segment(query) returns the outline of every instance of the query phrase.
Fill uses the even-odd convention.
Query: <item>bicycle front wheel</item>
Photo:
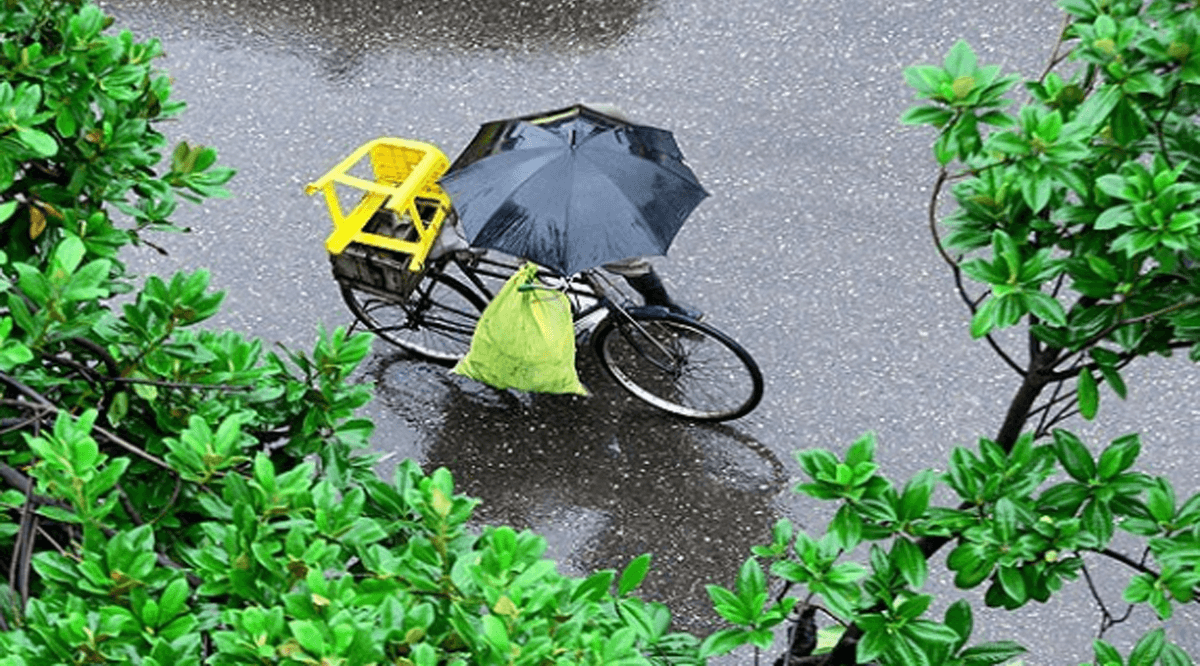
[[[594,347],[603,366],[614,379],[637,398],[670,413],[700,421],[725,421],[746,415],[758,405],[763,393],[763,379],[760,369],[747,351],[729,337],[712,327],[685,317],[665,312],[630,312],[632,321],[620,321],[615,316],[603,322],[594,335]]]
[[[370,330],[389,342],[419,357],[447,366],[453,365],[467,354],[475,327],[485,306],[483,299],[455,278],[432,270],[407,297],[386,294],[347,282],[340,283],[343,298],[354,315]]]

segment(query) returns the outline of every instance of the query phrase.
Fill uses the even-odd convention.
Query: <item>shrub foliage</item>
[[[233,170],[218,165],[215,149],[180,143],[169,152],[158,123],[181,112],[166,75],[153,67],[161,45],[115,30],[99,7],[77,0],[9,0],[0,5],[0,280],[4,293],[0,330],[0,582],[0,665],[111,663],[160,664],[497,664],[697,662],[698,639],[671,631],[668,609],[631,595],[646,573],[650,557],[635,558],[621,574],[605,570],[584,578],[563,577],[546,558],[544,538],[507,527],[467,528],[475,502],[457,493],[446,469],[426,473],[410,460],[397,466],[389,482],[375,474],[376,457],[363,454],[373,424],[354,415],[370,398],[370,389],[348,379],[370,348],[370,336],[321,331],[311,352],[265,349],[260,340],[199,327],[222,303],[203,270],[135,281],[120,260],[123,247],[148,244],[146,233],[167,228],[178,202],[222,195]]]
[[[986,341],[1017,376],[1018,386],[996,436],[954,448],[940,473],[928,469],[903,482],[887,478],[875,461],[875,436],[862,437],[841,455],[825,450],[802,451],[797,458],[807,478],[796,491],[837,506],[825,533],[810,537],[781,521],[770,544],[756,548],[734,590],[710,589],[719,612],[734,625],[709,639],[707,655],[745,644],[770,645],[766,629],[788,610],[801,610],[783,663],[978,664],[1004,664],[1026,649],[1013,641],[971,644],[972,614],[968,601],[954,602],[941,618],[928,615],[934,599],[925,589],[931,554],[949,545],[946,561],[958,588],[983,588],[982,603],[1014,611],[1049,598],[1068,583],[1088,584],[1097,602],[1101,634],[1128,615],[1094,591],[1090,571],[1103,559],[1128,567],[1123,602],[1150,607],[1150,629],[1138,642],[1120,649],[1099,638],[1093,646],[1097,664],[1191,664],[1191,659],[1156,624],[1196,598],[1200,583],[1200,495],[1178,494],[1170,480],[1137,471],[1141,445],[1137,434],[1092,444],[1058,426],[1073,415],[1096,419],[1102,392],[1125,398],[1131,364],[1141,357],[1183,352],[1200,362],[1200,131],[1200,16],[1195,3],[1176,0],[1060,0],[1067,19],[1046,71],[1029,81],[980,63],[968,44],[957,42],[941,64],[915,65],[904,73],[919,102],[901,121],[936,129],[933,152],[938,168],[929,209],[930,232],[971,315],[970,334]],[[813,657],[815,613],[790,592],[797,589],[846,628],[831,653]],[[1143,553],[1116,551],[1111,544],[1118,529],[1140,539]],[[949,490],[958,503],[941,507],[930,501],[939,487]],[[780,582],[783,592],[769,599],[767,572]]]

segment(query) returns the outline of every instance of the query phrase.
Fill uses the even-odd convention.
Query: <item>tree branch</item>
[[[126,441],[115,434],[99,426],[93,425],[92,431],[99,434],[104,438],[114,444],[137,456],[154,464],[174,474],[175,472],[174,468],[161,459]]]
[[[31,479],[4,463],[0,463],[0,478],[14,487],[26,493],[27,500],[22,506],[22,510],[32,512],[34,507],[39,504],[56,506],[69,511],[75,509],[70,504],[54,498],[38,495],[33,492],[34,485]],[[192,573],[185,566],[175,562],[161,552],[156,551],[156,560],[162,566],[185,572],[190,583],[194,586],[200,585],[204,581]],[[98,527],[105,536],[111,539],[117,534],[116,530],[99,524]],[[10,581],[14,574],[10,573]]]
[[[1058,65],[1069,57],[1069,53],[1061,56],[1058,54],[1061,47],[1065,42],[1067,29],[1071,23],[1069,14],[1064,14],[1062,23],[1059,34],[1046,67],[1038,79],[1039,82],[1044,82],[1046,78]]]
[[[930,232],[936,248],[941,257],[950,268],[958,293],[967,306],[970,313],[974,315],[978,308],[978,303],[969,296],[962,276],[962,272],[956,260],[949,255],[942,242],[937,227],[937,204],[942,190],[949,177],[948,171],[943,167],[939,172],[938,176],[933,188],[928,207],[928,219]],[[1019,375],[1024,376],[1024,370],[999,344],[989,333],[985,338],[996,354],[1012,369]]]
[[[1193,306],[1200,306],[1200,298],[1178,302],[1174,304],[1139,316],[1121,320],[1112,324],[1090,338],[1077,349],[1058,360],[1057,365],[1082,355],[1086,350],[1097,344],[1114,331],[1128,325],[1150,321],[1160,316]],[[1073,372],[1068,371],[1067,378],[1079,373],[1077,369]]]

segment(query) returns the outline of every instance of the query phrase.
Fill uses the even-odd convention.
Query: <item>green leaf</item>
[[[292,635],[303,648],[312,656],[322,656],[324,653],[324,641],[320,631],[317,627],[315,623],[305,620],[292,620],[288,625]]]
[[[856,662],[860,664],[865,664],[871,662],[884,652],[892,641],[892,636],[884,629],[865,631],[858,643],[856,649]]]
[[[833,478],[838,462],[833,453],[824,449],[806,449],[796,453],[796,457],[802,468],[813,480],[827,480]]]
[[[1110,118],[1110,123],[1113,137],[1121,146],[1127,146],[1147,135],[1146,126],[1138,110],[1140,108],[1129,102],[1127,98],[1122,98],[1114,108]]]
[[[959,39],[945,57],[944,66],[951,79],[963,76],[970,76],[976,73],[977,63],[975,54],[967,42]]]
[[[1152,516],[1159,524],[1166,524],[1171,522],[1175,516],[1175,496],[1173,487],[1167,479],[1161,478],[1155,479],[1155,484],[1147,490],[1145,506]]]
[[[481,619],[484,631],[484,635],[488,642],[497,653],[503,655],[508,655],[510,648],[510,641],[508,633],[503,620],[493,614],[486,614]]]
[[[1083,19],[1094,19],[1098,10],[1093,0],[1060,0],[1059,5],[1064,11],[1070,14]]]
[[[959,638],[959,645],[965,642],[971,635],[973,628],[973,615],[971,606],[966,600],[960,599],[949,606],[946,611],[944,617],[944,623],[958,634]]]
[[[851,551],[861,542],[863,527],[862,519],[850,504],[843,504],[836,513],[828,528],[829,534],[835,537],[840,548],[846,551]]]
[[[1093,646],[1096,662],[1102,665],[1113,664],[1123,665],[1124,661],[1113,646],[1102,640],[1097,639],[1093,641]]]
[[[906,484],[901,494],[896,510],[897,518],[902,521],[909,521],[916,520],[922,517],[928,509],[930,497],[936,483],[936,476],[931,472],[927,470],[916,475]]]
[[[1053,143],[1059,139],[1063,126],[1063,120],[1061,114],[1056,110],[1044,115],[1038,123],[1035,129],[1034,133],[1046,143]]]
[[[964,589],[969,589],[978,585],[991,575],[996,562],[995,555],[990,554],[977,544],[963,543],[953,550],[948,559],[948,566],[956,572],[955,579],[955,586]]]
[[[1068,431],[1056,429],[1053,434],[1055,452],[1060,462],[1069,475],[1076,480],[1086,484],[1095,478],[1096,472],[1095,463],[1090,453],[1079,438]]]
[[[1168,643],[1164,647],[1163,653],[1159,657],[1161,666],[1194,666],[1194,663],[1188,654],[1176,645]]]
[[[1111,508],[1107,502],[1098,501],[1094,499],[1086,503],[1080,518],[1084,528],[1095,536],[1101,547],[1105,547],[1112,538],[1115,527]]]
[[[652,554],[646,553],[632,560],[622,573],[618,585],[618,596],[624,596],[639,586],[646,576],[650,566]]]
[[[1024,604],[1028,599],[1028,594],[1025,583],[1024,577],[1019,569],[1014,567],[1000,566],[997,571],[997,576],[1002,587],[1010,599],[1018,604]]]
[[[1122,399],[1127,398],[1127,388],[1119,371],[1114,367],[1107,365],[1100,365],[1098,368],[1104,380],[1110,387],[1116,395]]]
[[[160,617],[169,620],[185,610],[187,599],[190,593],[190,589],[186,578],[181,576],[172,581],[163,592],[159,599]]]
[[[578,584],[571,597],[572,601],[581,600],[600,601],[608,591],[615,576],[614,570],[602,570],[591,575]]]
[[[1049,487],[1039,498],[1037,502],[1052,511],[1073,515],[1088,497],[1090,493],[1088,486],[1082,483],[1070,482],[1065,482]]]
[[[92,479],[87,485],[87,493],[90,499],[96,499],[109,490],[115,485],[132,460],[126,457],[118,457],[110,460],[108,464],[98,473]]]
[[[959,639],[958,633],[949,627],[929,620],[917,620],[904,625],[908,632],[922,644],[939,644],[954,645]]]
[[[1103,257],[1097,255],[1089,254],[1085,258],[1087,264],[1102,280],[1113,283],[1120,282],[1120,277],[1112,263]],[[1089,352],[1094,358],[1101,359],[1096,355],[1108,351],[1101,348],[1094,348]],[[1115,352],[1110,352],[1112,356],[1110,363],[1114,363],[1118,360],[1116,356]]]
[[[984,301],[973,317],[970,326],[970,333],[973,339],[977,339],[988,334],[997,327],[998,304],[999,300],[997,297],[993,296]]]
[[[998,499],[993,508],[993,519],[997,538],[1003,543],[1011,543],[1017,534],[1017,512],[1015,503],[1008,496]]]
[[[1003,131],[990,136],[986,146],[987,150],[999,152],[1009,155],[1015,155],[1020,156],[1029,154],[1031,150],[1029,142],[1014,132],[1010,131]]]
[[[1138,201],[1142,198],[1134,187],[1127,181],[1125,177],[1118,174],[1107,174],[1100,177],[1095,181],[1096,189],[1112,197],[1126,201]],[[1110,227],[1097,227],[1100,228],[1112,228]]]
[[[704,640],[699,649],[699,658],[706,659],[725,654],[751,641],[751,632],[740,629],[724,629],[713,633]]]
[[[728,589],[714,584],[706,585],[706,590],[718,614],[731,623],[738,625],[749,625],[753,623],[752,609],[747,609],[740,598]]]
[[[48,134],[37,129],[19,127],[16,132],[18,140],[22,143],[39,157],[50,157],[56,155],[58,147],[56,141]]]
[[[55,120],[55,126],[60,135],[68,139],[74,137],[78,127],[74,116],[69,106],[61,106],[58,111]]]
[[[54,263],[62,270],[69,274],[74,272],[82,262],[86,249],[81,239],[73,235],[68,235],[59,243],[54,252]]]
[[[922,588],[928,573],[926,559],[918,547],[905,537],[897,537],[890,553],[890,559],[910,588],[915,590]]]
[[[38,513],[57,522],[79,524],[83,522],[77,515],[67,510],[54,506],[43,505],[38,508]]]
[[[1048,294],[1040,291],[1025,291],[1021,293],[1022,303],[1027,310],[1042,320],[1054,326],[1066,326],[1067,321],[1065,312],[1060,302]]]
[[[845,464],[856,468],[859,464],[873,461],[877,443],[875,432],[867,432],[856,440],[848,449],[845,456]]]
[[[757,559],[750,557],[744,563],[740,569],[736,581],[737,596],[745,602],[756,599],[766,593],[766,578],[763,570]],[[752,613],[759,609],[751,608]]]
[[[998,641],[985,643],[970,647],[959,654],[964,663],[974,666],[987,666],[1003,663],[1021,654],[1027,652],[1026,648],[1012,641]]]
[[[1132,466],[1140,452],[1140,439],[1136,434],[1119,438],[1111,443],[1101,454],[1098,465],[1098,475],[1101,480],[1107,481],[1112,479]]]
[[[1117,104],[1122,99],[1123,93],[1118,85],[1109,84],[1102,87],[1086,99],[1077,109],[1073,120],[1093,132],[1099,129],[1105,123]]]
[[[1085,368],[1079,372],[1077,383],[1077,397],[1080,414],[1087,420],[1093,420],[1097,413],[1099,397],[1098,393],[1097,382],[1089,369]]]
[[[957,148],[956,144],[952,140],[952,135],[949,133],[944,133],[934,142],[933,151],[936,159],[939,165],[944,166],[954,159]]]
[[[940,128],[950,121],[953,117],[953,111],[942,107],[927,105],[909,108],[900,118],[900,123],[908,125],[921,125],[928,124]]]
[[[1034,213],[1039,213],[1047,206],[1053,192],[1054,180],[1043,172],[1037,175],[1030,173],[1026,174],[1021,183],[1021,189],[1024,200]]]
[[[903,69],[903,74],[907,83],[919,93],[918,97],[932,97],[938,94],[941,84],[950,80],[944,69],[930,65],[917,65]]]
[[[1015,239],[1010,235],[1002,230],[998,229],[993,232],[993,250],[996,256],[1004,260],[1008,269],[1007,279],[1019,274],[1021,263],[1021,254],[1020,249]]]
[[[1162,653],[1165,645],[1165,632],[1161,627],[1144,635],[1138,642],[1130,653],[1127,666],[1152,666]]]
[[[904,634],[895,635],[889,646],[889,655],[903,666],[932,666],[929,662],[927,655],[913,640]]]
[[[1014,126],[1016,123],[1015,119],[1010,115],[1000,111],[990,111],[979,116],[979,122],[991,125],[1000,128],[1006,128]]]
[[[919,594],[908,598],[901,602],[897,607],[895,611],[896,616],[904,619],[911,620],[921,616],[927,610],[933,599],[931,595]]]
[[[1130,603],[1139,603],[1147,601],[1154,591],[1154,577],[1149,574],[1141,573],[1132,577],[1128,585],[1123,592],[1123,599]]]
[[[427,643],[422,642],[411,646],[411,660],[415,666],[436,666],[438,662],[437,651],[435,648]]]

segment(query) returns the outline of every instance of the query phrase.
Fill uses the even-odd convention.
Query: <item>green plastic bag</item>
[[[483,313],[473,335],[469,352],[451,371],[501,389],[513,388],[530,392],[587,394],[576,373],[574,327],[569,303],[565,295],[558,291],[539,287],[520,289],[524,285],[536,285],[537,265],[527,262],[505,284]]]

